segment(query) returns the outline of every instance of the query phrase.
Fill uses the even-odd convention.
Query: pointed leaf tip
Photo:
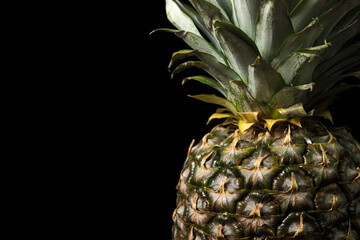
[[[243,32],[239,29],[233,25],[225,22],[215,21],[215,28],[216,36],[218,39],[225,55],[230,65],[241,78],[245,82],[247,82],[248,72],[248,65],[252,64],[256,58],[260,54],[254,42]]]
[[[259,57],[255,59],[255,63],[249,66],[248,69],[249,76],[248,77],[248,88],[251,94],[257,101],[262,102],[266,102],[276,93],[285,86],[285,82],[281,75],[269,64],[264,60]]]
[[[177,28],[180,30],[185,30],[183,31],[191,32],[197,35],[201,36],[200,32],[199,32],[191,18],[186,15],[173,0],[166,0],[166,12],[168,20]]]
[[[214,119],[232,118],[236,118],[235,119],[238,117],[230,113],[215,113],[213,114],[212,114],[208,120],[207,124],[208,124]]]
[[[243,121],[245,120],[239,120],[238,127],[239,125],[239,129],[241,133],[247,130],[255,124],[254,122],[251,123],[247,122]]]
[[[219,97],[213,94],[212,95],[208,94],[201,94],[199,95],[190,96],[188,97],[194,98],[207,103],[216,104],[222,106],[226,108],[231,112],[236,115],[237,115],[237,111],[235,107],[231,102],[224,98]]]
[[[266,123],[266,127],[267,127],[270,132],[271,130],[276,123],[281,122],[287,121],[287,119],[264,119]]]
[[[288,14],[288,7],[285,1],[264,0],[261,4],[259,10],[258,18],[256,24],[256,35],[255,42],[259,48],[262,57],[269,62],[274,58],[280,46],[285,39],[294,32],[291,21]]]

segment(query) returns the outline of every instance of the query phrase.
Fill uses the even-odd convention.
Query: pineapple
[[[155,30],[170,32],[184,40],[192,48],[174,52],[169,67],[172,71],[172,76],[191,67],[202,69],[207,74],[187,77],[182,82],[193,80],[211,86],[222,95],[199,94],[191,97],[220,107],[208,120],[222,119],[223,123],[219,124],[198,143],[191,143],[178,185],[177,206],[173,215],[173,239],[251,239],[255,240],[266,239],[360,239],[360,144],[352,136],[349,129],[344,127],[335,127],[326,123],[334,121],[328,109],[336,94],[357,85],[344,83],[343,79],[351,79],[355,82],[359,80],[360,54],[360,0],[191,0],[187,2],[178,0],[166,0],[166,11],[168,19],[177,28]],[[188,61],[183,61],[188,57],[196,57]]]

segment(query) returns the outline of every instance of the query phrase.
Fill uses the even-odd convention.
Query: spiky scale
[[[337,225],[342,222],[352,222],[350,232],[352,237],[357,237],[359,233],[359,222],[358,218],[360,201],[357,166],[359,166],[351,157],[360,153],[357,141],[348,133],[339,137],[338,133],[345,130],[340,128],[329,130],[319,123],[307,122],[302,128],[284,123],[279,123],[273,132],[254,126],[243,133],[239,133],[235,126],[230,125],[226,127],[218,126],[199,143],[191,148],[178,187],[178,198],[179,206],[174,213],[175,225],[174,223],[173,239],[183,239],[192,227],[192,239],[230,239],[234,238],[247,239],[251,237],[289,239],[329,239],[328,236],[332,236],[336,239],[349,233],[349,224]],[[280,146],[294,142],[304,145],[305,150],[300,153],[305,162],[281,161],[281,156],[270,151],[275,142]],[[307,166],[318,166],[325,163],[328,167],[340,165],[344,170],[340,171],[340,180],[336,178],[330,178],[326,181],[317,181],[317,175],[307,171]],[[348,175],[341,174],[346,169],[352,169]],[[339,231],[334,233],[335,226]],[[244,152],[248,154],[235,154]]]

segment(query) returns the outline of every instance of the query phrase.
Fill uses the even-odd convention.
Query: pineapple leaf
[[[291,35],[285,39],[285,40],[282,44],[276,56],[271,63],[275,68],[287,57],[292,53],[304,48],[312,47],[315,41],[319,36],[323,28],[320,24],[318,19],[316,18],[305,28],[301,31]]]
[[[352,70],[357,68],[358,70],[360,67],[360,56],[358,51],[357,55],[354,55],[340,62],[335,65],[325,73],[322,76],[321,74],[321,78],[328,78],[331,76],[337,76]]]
[[[213,24],[214,21],[229,21],[229,20],[222,12],[222,11],[211,3],[205,0],[189,0],[193,6],[197,11],[199,13],[208,29],[214,33],[215,30]]]
[[[328,91],[329,90],[336,84],[340,81],[346,78],[351,77],[355,77],[359,79],[360,79],[360,71],[355,72],[342,75],[330,77],[331,78],[326,78],[319,80],[316,84],[316,88],[315,86],[314,91],[312,91],[310,95],[310,99],[315,97],[318,95]]]
[[[316,116],[324,117],[322,118],[329,120],[333,125],[334,123],[333,118],[329,110],[325,110],[323,111],[322,111],[318,113],[316,113]]]
[[[356,64],[357,61],[359,65],[360,63],[356,57],[360,55],[360,41],[358,41],[346,47],[337,53],[333,55],[330,59],[324,61],[318,66],[319,70],[317,70],[318,78],[321,79],[328,78],[334,75],[334,74],[337,70],[344,71],[348,70],[349,66],[350,68],[352,63]]]
[[[279,91],[269,100],[268,104],[272,109],[276,109],[282,107],[289,107],[299,103],[303,96],[307,94],[308,90],[312,91],[314,84],[315,83],[309,83],[311,84],[307,84],[298,86],[286,86],[284,87]]]
[[[246,122],[243,120],[239,120],[238,122],[238,126],[241,133],[242,133],[247,130],[255,124],[255,122]]]
[[[307,108],[313,108],[318,105],[321,104],[321,109],[326,109],[326,107],[332,103],[331,99],[337,94],[352,88],[355,87],[360,87],[360,85],[352,85],[344,83],[341,83],[341,84],[323,93],[316,96],[309,101],[306,105]]]
[[[259,121],[259,112],[240,112],[239,115],[240,115],[242,119],[240,119],[238,125],[241,133],[242,132],[243,132],[250,128],[252,126]]]
[[[165,0],[168,20],[178,29],[159,29],[154,31],[164,31],[174,33],[192,48],[192,50],[181,50],[173,54],[169,66],[169,71],[175,63],[189,57],[197,57],[200,61],[183,62],[173,70],[171,76],[193,66],[204,71],[208,74],[183,78],[183,84],[191,80],[205,84],[219,91],[226,99],[212,95],[198,95],[193,98],[226,107],[232,114],[250,112],[258,112],[267,117],[274,119],[283,119],[296,125],[301,125],[297,119],[324,111],[336,94],[355,85],[337,84],[346,77],[356,77],[360,80],[360,43],[357,39],[360,31],[360,0],[190,0],[186,1],[178,0]],[[228,112],[211,117],[210,119],[228,117],[233,121]],[[305,113],[304,105],[307,110],[314,108],[313,112]],[[243,119],[245,126],[247,122]]]
[[[350,11],[354,8],[360,5],[360,0],[344,0],[340,2],[333,8],[332,8],[327,12],[326,13],[319,17],[321,24],[324,28],[319,38],[317,39],[316,44],[321,44],[327,37],[333,28],[339,21],[342,17],[343,17]]]
[[[208,120],[207,124],[208,124],[214,119],[232,118],[239,119],[239,117],[234,115],[230,113],[215,113],[213,114],[212,114]]]
[[[185,58],[190,57],[195,55],[195,52],[197,52],[197,50],[192,50],[184,49],[186,50],[181,50],[176,52],[172,54],[172,57],[170,62],[168,66],[168,70],[171,71],[171,67],[177,62]]]
[[[295,52],[292,54],[283,61],[276,70],[281,74],[287,85],[296,84],[295,80],[300,73],[305,71],[304,68],[310,68],[312,67],[310,63],[316,56],[315,54],[313,55],[307,55],[303,54],[300,52]]]
[[[300,85],[307,84],[313,81],[313,74],[314,70],[321,60],[320,56],[331,44],[326,43],[322,45],[310,48],[302,49],[292,54],[282,62],[276,70],[281,74],[285,81],[287,85]]]
[[[307,113],[304,108],[302,103],[299,103],[297,104],[287,108],[279,108],[275,113],[275,117],[272,118],[290,118],[307,117],[313,115],[313,112]]]
[[[282,122],[288,122],[299,127],[302,127],[301,122],[301,118],[297,117],[295,118],[290,118],[274,119],[264,119],[266,123],[266,127],[271,131],[272,127],[277,123]]]
[[[212,0],[212,2],[216,1],[220,7],[221,8],[225,11],[227,16],[228,16],[230,20],[231,19],[233,15],[232,10],[232,0]]]
[[[258,55],[258,51],[255,45],[251,39],[244,33],[239,29],[233,25],[228,23],[220,22],[217,21],[213,24],[216,28],[216,35],[219,41],[225,55],[227,59],[231,66],[234,70],[241,78],[247,84],[248,70],[248,65],[254,62]]]
[[[352,24],[348,26],[329,38],[327,41],[331,42],[331,47],[326,50],[322,56],[323,59],[329,59],[341,49],[345,43],[360,33],[360,19],[356,19]]]
[[[203,20],[199,14],[190,6],[177,0],[173,0],[183,12],[184,13],[189,17],[191,18],[191,19],[195,24],[198,28],[200,30],[201,30],[217,49],[220,50],[220,48],[219,44],[217,40],[214,36],[212,32],[207,28]]]
[[[153,32],[160,31],[164,31],[173,33],[184,41],[193,49],[210,55],[216,58],[218,62],[219,62],[226,65],[226,62],[223,55],[214,48],[210,43],[200,36],[190,32],[188,32],[181,30],[176,30],[172,29],[162,28],[163,29],[158,29],[153,31]]]
[[[177,29],[187,31],[185,32],[190,32],[195,34],[201,36],[200,32],[199,32],[194,23],[187,15],[182,12],[176,3],[172,0],[166,0],[166,12],[168,20],[174,25]]]
[[[172,73],[172,77],[173,79],[174,75],[182,71],[192,67],[196,67],[204,70],[219,82],[219,83],[222,87],[222,93],[225,92],[226,89],[229,89],[229,83],[232,79],[228,76],[224,75],[221,73],[212,68],[203,62],[199,61],[189,61],[179,65]]]
[[[264,119],[266,123],[266,126],[269,130],[270,132],[272,128],[276,123],[281,122],[285,122],[289,119],[284,118],[282,119]]]
[[[180,31],[181,32],[176,32],[175,34],[182,39],[192,48],[201,52],[203,52],[213,56],[222,64],[226,64],[224,58],[221,53],[220,53],[209,43],[203,38],[190,32]]]
[[[319,16],[323,13],[326,12],[332,7],[337,4],[340,0],[301,0],[299,4],[294,8],[290,14],[290,16],[295,32],[299,31],[308,25],[312,20],[312,18]]]
[[[188,57],[195,56],[205,63],[210,67],[219,72],[229,77],[234,80],[240,80],[240,78],[232,69],[225,65],[221,63],[214,57],[213,56],[206,53],[200,52],[196,50],[180,50],[182,51],[175,52],[173,55],[168,68],[170,69],[176,62],[180,60]]]
[[[331,36],[333,35],[350,25],[359,18],[360,12],[360,4],[359,6],[350,11],[334,26],[332,30],[329,34],[329,36]]]
[[[289,12],[290,12],[302,1],[300,0],[286,0],[286,1],[288,5]]]
[[[217,8],[218,8],[224,17],[228,20],[230,20],[228,13],[230,11],[226,11],[225,8],[229,7],[225,5],[227,4],[227,2],[223,0],[205,0],[209,2]]]
[[[248,84],[248,89],[252,96],[258,101],[262,102],[266,102],[278,91],[286,85],[281,75],[274,69],[263,59],[257,58],[254,64],[250,65],[248,68],[249,73]]]
[[[287,4],[282,0],[264,0],[261,4],[257,21],[256,26],[256,34],[255,43],[259,48],[261,55],[266,61],[270,62],[275,56],[279,48],[287,36],[288,36],[294,33],[291,21],[288,14]]]
[[[234,24],[250,37],[251,39],[255,40],[255,25],[261,0],[231,0],[232,3],[233,19]]]
[[[250,123],[254,123],[259,121],[259,112],[240,112],[238,113],[244,121],[245,122]]]
[[[218,28],[223,29],[234,34],[252,48],[254,52],[258,55],[260,55],[259,49],[258,48],[254,41],[245,33],[240,29],[231,23],[223,22],[219,21],[215,21],[214,24],[215,28],[218,29]]]
[[[225,96],[226,96],[226,89],[216,80],[215,79],[204,76],[192,76],[183,79],[182,84],[184,84],[188,81],[190,80],[194,80],[207,85],[217,90]]]
[[[234,103],[239,112],[262,112],[266,114],[267,110],[261,103],[257,102],[249,92],[245,84],[241,81],[230,81],[230,89],[229,100]]]
[[[189,96],[191,97],[207,103],[215,104],[220,105],[226,108],[235,115],[237,115],[237,111],[235,107],[231,102],[224,98],[219,97],[215,95],[203,94],[199,94],[201,95]]]

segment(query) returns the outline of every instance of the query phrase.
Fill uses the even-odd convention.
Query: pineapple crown
[[[236,116],[242,121],[250,124],[261,115],[271,125],[279,119],[290,119],[294,124],[299,123],[299,118],[315,115],[320,115],[331,120],[331,115],[326,109],[330,105],[335,94],[357,85],[346,84],[343,80],[349,77],[355,77],[356,81],[360,78],[360,23],[360,0],[194,0],[190,0],[186,3],[178,0],[166,0],[166,11],[168,19],[178,29],[156,29],[173,33],[193,49],[176,51],[173,55],[169,65],[169,69],[181,60],[195,55],[200,61],[186,61],[179,64],[172,72],[172,76],[192,66],[204,70],[208,75],[186,77],[183,81],[194,80],[210,86],[219,91],[223,96],[203,94],[191,97],[207,102],[223,106],[226,110],[220,110],[209,118],[230,118]]]

